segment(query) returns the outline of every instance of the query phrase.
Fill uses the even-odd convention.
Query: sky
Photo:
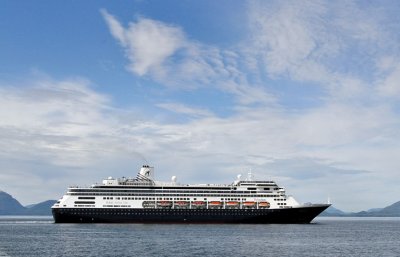
[[[142,164],[154,165],[156,178],[168,182],[174,174],[180,183],[231,183],[238,174],[246,175],[250,170],[256,179],[273,179],[300,202],[325,203],[329,197],[335,207],[347,211],[357,211],[386,206],[400,200],[400,18],[400,1],[242,1],[236,0],[172,1],[19,1],[3,0],[0,5],[0,189],[11,194],[25,205],[62,197],[69,185],[90,185],[107,177],[135,177]]]

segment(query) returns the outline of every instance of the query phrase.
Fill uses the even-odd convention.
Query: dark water
[[[400,256],[400,218],[317,218],[313,224],[301,225],[194,225],[128,224],[53,224],[51,217],[0,217],[0,256],[44,256],[165,256]]]

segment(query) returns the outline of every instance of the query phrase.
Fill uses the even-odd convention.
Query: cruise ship
[[[135,178],[121,178],[117,179],[111,177],[89,187],[69,187],[67,193],[51,207],[55,223],[257,223],[261,224],[276,223],[309,223],[331,204],[300,204],[292,196],[286,195],[284,188],[278,186],[274,181],[260,180],[253,179],[250,172],[245,180],[239,175],[233,183],[224,185],[216,184],[178,184],[176,177],[172,177],[171,182],[160,182],[154,180],[154,167],[143,165]]]

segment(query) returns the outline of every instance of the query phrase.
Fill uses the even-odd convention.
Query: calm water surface
[[[400,256],[400,218],[316,218],[312,224],[300,225],[194,225],[186,224],[179,225],[149,224],[54,224],[51,217],[12,217],[0,216],[0,257],[10,256],[14,257],[33,256],[51,257],[58,256],[159,256]]]

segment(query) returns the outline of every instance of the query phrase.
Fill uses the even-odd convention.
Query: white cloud
[[[373,97],[372,82],[376,74],[374,62],[389,52],[398,52],[392,42],[396,42],[396,35],[388,30],[387,23],[384,13],[385,8],[372,8],[364,7],[353,1],[340,2],[324,1],[288,1],[284,2],[274,1],[267,2],[255,1],[250,4],[249,12],[250,22],[253,36],[247,45],[253,45],[253,55],[257,62],[263,65],[268,76],[275,78],[290,78],[293,83],[300,82],[311,82],[325,89],[336,100],[340,99]],[[381,91],[396,91],[392,81],[396,79],[396,73],[386,81],[387,87]]]
[[[129,23],[129,27],[125,29],[116,18],[109,14],[106,10],[102,10],[101,12],[109,27],[111,32],[115,39],[117,39],[125,49],[130,62],[130,69],[139,75],[144,75],[150,72],[152,69],[157,70],[167,59],[173,55],[181,48],[185,45],[184,35],[180,28],[175,26],[169,25],[149,19],[141,18],[135,23]]]
[[[238,102],[245,105],[256,103],[269,104],[275,100],[264,88],[257,84],[250,83],[245,73],[239,69],[241,56],[234,50],[222,50],[210,45],[205,45],[186,38],[180,27],[149,19],[140,18],[135,22],[131,22],[127,28],[123,27],[113,16],[102,10],[102,14],[108,25],[112,35],[119,41],[127,53],[127,56],[130,62],[131,71],[135,74],[141,76],[147,75],[164,86],[187,90],[192,90],[200,88],[206,88],[220,90],[235,96]]]
[[[354,181],[365,178],[366,173],[371,179],[392,180],[397,176],[398,164],[394,154],[400,150],[400,145],[397,139],[400,126],[395,114],[385,107],[362,107],[355,109],[350,105],[338,104],[300,112],[288,112],[281,108],[256,107],[239,109],[235,115],[223,119],[212,115],[207,110],[190,107],[176,103],[160,103],[158,107],[195,117],[184,123],[161,123],[149,118],[141,117],[138,113],[120,110],[114,107],[109,97],[93,91],[88,81],[76,79],[62,81],[44,80],[26,83],[23,90],[9,85],[1,87],[0,102],[1,106],[0,119],[0,160],[3,172],[0,178],[8,179],[16,191],[18,182],[15,178],[10,179],[12,172],[36,182],[26,186],[33,190],[13,192],[12,186],[1,188],[28,203],[42,200],[39,195],[52,195],[47,191],[34,196],[25,192],[36,191],[37,184],[50,183],[51,192],[58,197],[68,184],[88,184],[109,176],[133,176],[145,158],[156,166],[157,178],[164,180],[176,174],[180,181],[198,183],[228,183],[239,173],[245,173],[251,167],[258,178],[272,176],[302,200],[311,201],[323,201],[328,194],[324,188],[311,186],[315,183],[328,186],[338,202],[344,203],[348,194],[342,194],[330,185],[330,181]],[[380,187],[371,187],[369,195],[375,192],[376,200],[380,197]],[[349,193],[362,189],[362,184],[346,188]],[[387,204],[398,199],[388,197]]]
[[[73,166],[81,161],[85,161],[85,151],[81,142],[103,130],[105,126],[102,120],[102,112],[107,110],[106,106],[109,102],[108,98],[95,92],[89,88],[87,81],[75,79],[58,82],[49,80],[38,81],[33,85],[19,87],[9,86],[0,88],[0,127],[3,137],[1,155],[13,156],[16,152],[27,152],[33,156],[53,156],[51,162],[58,163],[69,163]],[[68,155],[75,151],[82,151],[81,155]]]
[[[212,113],[209,111],[204,109],[198,108],[194,108],[186,106],[182,104],[174,103],[161,103],[156,105],[159,107],[176,113],[184,114],[195,117],[210,116],[212,116]]]
[[[365,8],[356,1],[340,1],[329,6],[335,10],[333,21],[333,25],[337,26],[339,31],[341,32],[341,37],[348,37],[353,39],[360,43],[361,42],[365,42],[364,47],[371,43],[381,42],[387,36],[383,36],[387,33],[385,27],[381,26],[380,23],[385,22],[382,16],[382,10],[385,8],[373,8],[369,9],[366,4]]]
[[[127,38],[126,39],[125,31],[123,27],[118,20],[117,20],[104,9],[101,9],[100,11],[103,17],[106,21],[109,27],[111,32],[115,39],[116,39],[120,42],[122,46],[126,47],[128,45]]]
[[[246,81],[242,81],[242,83],[233,81],[228,81],[224,82],[221,82],[220,86],[223,90],[231,93],[237,96],[237,102],[241,107],[259,103],[266,105],[274,105],[276,102],[276,98],[271,94],[266,91],[264,87],[258,86],[250,86]]]
[[[323,16],[327,11],[326,5],[319,1],[310,1],[304,2],[290,1],[288,2],[272,2],[268,3],[258,2],[253,2],[250,9],[251,26],[253,30],[253,38],[255,50],[255,54],[261,55],[264,59],[268,73],[273,76],[287,72],[293,72],[298,68],[313,55],[319,56],[329,52],[334,52],[333,45],[336,40],[328,36],[328,34],[325,30]],[[326,47],[329,41],[332,46]]]
[[[400,63],[396,63],[398,64],[393,65],[388,73],[382,80],[378,81],[378,91],[382,96],[389,97],[399,98],[400,96]]]

